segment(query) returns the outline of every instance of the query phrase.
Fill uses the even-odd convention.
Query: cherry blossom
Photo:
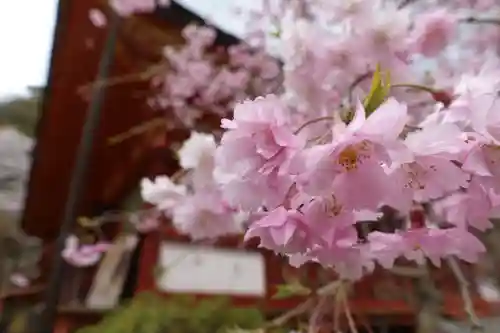
[[[105,26],[106,26],[107,22],[106,16],[98,9],[94,8],[89,11],[89,18],[93,25],[97,27],[97,28],[101,28]]]
[[[194,240],[210,238],[211,239],[228,234],[238,234],[242,232],[242,228],[245,221],[245,216],[226,201],[220,188],[217,184],[216,179],[214,156],[216,149],[216,144],[214,136],[193,131],[190,136],[179,149],[177,153],[180,165],[184,167],[184,172],[178,177],[157,176],[153,181],[144,178],[141,182],[141,195],[144,200],[152,204],[169,218],[176,229],[180,232],[188,235]],[[155,216],[147,216],[137,224],[138,230],[146,228],[145,233],[156,226],[153,222]],[[223,173],[219,174],[219,178],[224,177]]]
[[[364,107],[359,104],[354,118],[347,126],[335,128],[338,139],[329,144],[319,145],[304,151],[301,157],[302,171],[298,176],[298,185],[300,189],[311,195],[325,195],[332,193],[341,198],[344,203],[351,207],[358,209],[369,209],[376,210],[385,196],[384,190],[390,177],[383,170],[382,163],[388,162],[390,151],[394,146],[399,135],[403,130],[406,119],[406,108],[393,100],[390,100],[366,119]],[[381,127],[382,123],[386,127]]]
[[[455,257],[467,262],[476,262],[486,249],[471,230],[485,231],[494,226],[490,220],[500,207],[500,175],[496,164],[500,163],[500,118],[497,112],[500,70],[499,48],[491,42],[499,33],[496,24],[469,26],[481,19],[479,13],[499,9],[496,1],[472,1],[423,0],[401,4],[396,1],[357,0],[348,2],[321,0],[296,3],[284,1],[277,6],[266,0],[263,12],[252,16],[264,32],[251,35],[251,40],[260,39],[259,46],[266,47],[274,40],[282,66],[263,51],[242,43],[221,51],[215,50],[216,31],[209,27],[189,25],[182,32],[186,44],[180,48],[165,47],[164,54],[170,69],[159,74],[151,81],[155,89],[154,105],[174,116],[173,126],[191,129],[191,135],[177,151],[181,172],[174,176],[142,181],[142,197],[170,219],[175,229],[196,239],[214,238],[228,234],[244,233],[245,241],[256,238],[261,246],[287,257],[292,265],[299,266],[311,261],[333,270],[342,278],[354,280],[372,272],[377,265],[389,270],[402,261],[423,265],[429,262],[439,267],[442,261]],[[128,6],[116,7],[124,16],[156,6],[147,1],[131,1]],[[200,123],[205,117],[221,119],[220,126],[211,134],[197,132]],[[384,223],[386,209],[392,209],[407,223],[390,229]],[[275,35],[267,36],[270,24]],[[467,25],[471,28],[466,34],[462,28]]]
[[[158,176],[152,181],[148,179],[143,179],[141,182],[141,197],[147,202],[157,206],[161,210],[168,209],[176,205],[182,197],[186,196],[187,190],[186,186],[174,184],[167,176]]]
[[[170,0],[109,0],[111,6],[119,15],[124,16],[129,16],[136,13],[145,13],[153,11],[157,5],[166,7],[170,5]]]
[[[420,16],[419,20],[415,24],[414,29],[410,35],[412,46],[415,53],[418,53],[428,57],[433,57],[442,52],[452,39],[457,30],[456,26],[457,22],[457,18],[445,9],[441,9],[439,10],[426,12]]]
[[[165,111],[174,116],[170,122],[170,126],[184,126],[190,128],[196,127],[199,119],[208,114],[223,117],[231,113],[236,103],[248,98],[252,98],[279,90],[280,77],[278,62],[260,50],[255,49],[243,43],[231,46],[224,52],[214,46],[216,31],[212,27],[190,24],[183,29],[182,34],[187,43],[181,47],[165,46],[164,51],[164,56],[169,65],[167,70],[159,73],[153,78],[152,84],[158,92],[150,102],[160,111]]]
[[[78,239],[75,235],[70,235],[66,240],[66,245],[62,255],[66,262],[74,266],[81,267],[87,267],[95,265],[101,258],[103,253],[109,249],[110,245],[107,243],[100,242],[92,245],[80,244]]]
[[[26,276],[18,273],[15,273],[10,276],[10,282],[14,285],[20,288],[25,288],[29,286],[31,282],[30,281]]]

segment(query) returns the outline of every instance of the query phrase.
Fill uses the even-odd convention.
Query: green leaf
[[[379,65],[377,65],[372,81],[370,91],[368,95],[365,99],[363,103],[365,110],[367,116],[374,112],[386,99],[389,94],[390,88],[390,72],[385,72],[383,76]]]
[[[295,296],[306,296],[310,294],[311,290],[297,282],[296,283],[290,284],[282,284],[277,286],[277,292],[271,297],[274,299],[283,299]]]
[[[270,36],[273,37],[280,38],[281,36],[281,28],[278,26],[274,26],[273,29],[274,30],[270,32]]]

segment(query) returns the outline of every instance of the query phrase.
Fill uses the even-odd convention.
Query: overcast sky
[[[28,86],[34,86],[45,85],[48,72],[56,14],[57,0],[0,0],[0,99],[9,95],[24,94]],[[245,9],[252,8],[258,8],[262,0],[214,0],[177,0],[187,8],[196,11],[201,16],[226,31],[242,37],[245,25],[241,18],[234,14],[235,6]]]
[[[36,85],[44,85],[46,81],[51,50],[54,25],[56,17],[57,0],[0,0],[0,98],[14,94],[22,94],[26,92],[26,87]]]

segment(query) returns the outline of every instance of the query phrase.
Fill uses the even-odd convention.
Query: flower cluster
[[[162,52],[167,66],[160,66],[161,70],[155,72],[151,82],[156,93],[150,101],[150,105],[160,110],[168,111],[167,124],[171,127],[185,127],[193,129],[201,118],[211,114],[218,118],[230,115],[235,104],[243,100],[278,91],[281,86],[279,62],[260,49],[251,47],[245,43],[234,44],[226,48],[217,47],[215,41],[218,34],[213,27],[190,24],[183,29],[182,33],[185,43],[178,46],[167,45]],[[120,15],[126,17],[136,14],[154,11],[157,6],[168,7],[171,1],[143,0],[110,0],[110,6]],[[94,9],[89,12],[89,18],[94,25],[100,27],[106,24],[106,19],[100,11]]]
[[[245,44],[237,44],[224,49],[214,49],[216,31],[212,28],[190,24],[183,29],[182,34],[186,42],[180,47],[168,46],[164,48],[164,55],[168,63],[167,70],[154,77],[152,82],[158,92],[153,101],[153,105],[172,114],[170,122],[175,126],[183,125],[192,129],[198,119],[211,113],[219,118],[227,116],[231,113],[235,103],[264,94],[275,91],[279,88],[279,67],[276,60],[268,56],[265,52],[253,49]]]
[[[355,279],[374,269],[376,263],[388,269],[401,257],[422,265],[427,258],[437,266],[443,258],[453,256],[474,263],[486,249],[471,232],[471,227],[483,231],[491,226],[489,219],[500,204],[499,178],[495,166],[500,157],[498,123],[495,106],[498,99],[498,64],[496,52],[483,55],[483,67],[453,68],[451,86],[432,88],[423,85],[418,76],[423,57],[439,62],[448,59],[447,47],[454,39],[460,19],[443,7],[414,13],[387,2],[358,0],[345,3],[329,3],[330,11],[318,11],[319,2],[324,10],[328,5],[326,1],[311,3],[307,16],[287,15],[282,29],[285,94],[266,96],[238,105],[231,120],[224,119],[221,126],[226,129],[216,154],[217,165],[223,172],[235,176],[222,184],[223,195],[231,205],[260,216],[249,227],[245,238],[259,237],[262,246],[288,256],[293,264],[315,261],[335,269],[341,277]],[[409,222],[390,233],[360,228],[364,222],[377,220],[383,206],[394,209]],[[377,65],[390,71],[393,84],[381,80]],[[365,73],[376,75],[371,87],[356,79]],[[336,30],[317,23],[322,20],[342,25]],[[430,214],[415,214],[425,206],[434,213]],[[401,91],[409,87],[418,93]]]
[[[396,1],[366,0],[338,1],[303,1],[301,6],[281,6],[282,14],[272,18],[279,23],[280,56],[283,63],[283,82],[281,90],[247,93],[247,74],[234,74],[229,81],[216,80],[212,67],[201,56],[205,47],[213,43],[214,35],[203,28],[186,27],[185,36],[192,43],[183,50],[167,49],[166,54],[176,71],[165,86],[167,106],[177,108],[180,113],[195,107],[202,113],[215,111],[199,105],[218,105],[217,100],[231,99],[230,105],[245,96],[249,99],[235,105],[232,116],[225,111],[215,113],[225,118],[220,122],[224,133],[218,146],[212,136],[194,132],[179,152],[180,164],[187,174],[178,181],[164,176],[142,181],[143,198],[171,217],[175,227],[196,239],[211,238],[241,230],[241,215],[250,222],[244,238],[259,238],[261,246],[287,256],[295,266],[311,260],[334,269],[342,278],[356,279],[373,270],[376,264],[390,269],[400,257],[421,264],[428,260],[437,265],[444,259],[453,256],[474,263],[486,249],[470,230],[484,231],[492,226],[490,220],[500,205],[500,175],[495,166],[500,162],[500,121],[496,109],[500,87],[500,63],[496,46],[483,43],[471,45],[471,38],[462,34],[462,25],[472,22],[469,11],[497,8],[496,1],[476,1],[474,6],[450,1],[417,1],[418,5],[402,5]],[[383,227],[383,211],[389,208],[396,211],[405,223],[391,230]],[[261,68],[255,77],[262,77],[275,71]],[[483,30],[473,28],[469,33]]]
[[[211,239],[228,234],[242,233],[243,223],[246,219],[245,214],[233,208],[223,199],[221,190],[216,180],[217,176],[214,172],[214,154],[216,147],[215,138],[210,135],[193,132],[188,140],[184,142],[178,153],[181,167],[183,171],[181,175],[177,177],[158,176],[154,180],[143,179],[141,183],[141,192],[143,199],[171,218],[174,227],[180,232],[188,235],[194,240]]]

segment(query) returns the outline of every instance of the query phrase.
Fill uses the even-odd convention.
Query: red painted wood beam
[[[27,233],[49,240],[57,235],[76,152],[89,99],[79,92],[81,87],[90,84],[94,79],[106,33],[105,29],[94,27],[88,17],[89,10],[97,7],[107,11],[100,0],[60,1],[58,31],[54,43],[48,87],[44,97],[43,110],[38,129],[38,136],[22,227]],[[107,88],[100,126],[96,136],[87,183],[79,209],[82,215],[92,215],[121,201],[148,171],[151,165],[152,137],[145,135],[135,137],[116,145],[109,146],[107,139],[161,115],[150,109],[146,103],[149,90],[149,82],[130,82]],[[146,17],[126,21],[121,30],[111,76],[115,77],[141,72],[146,68],[145,64],[152,63],[149,58],[157,58],[160,46],[156,37],[145,32],[148,26],[162,30],[174,40],[180,40],[180,27],[170,27],[170,32],[153,20]]]

